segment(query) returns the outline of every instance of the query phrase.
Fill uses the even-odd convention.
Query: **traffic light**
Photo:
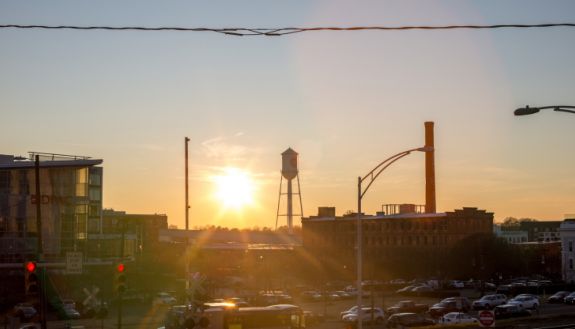
[[[26,295],[33,295],[38,294],[39,290],[39,283],[38,276],[36,272],[36,262],[29,261],[24,264],[25,270],[25,291]]]
[[[126,289],[126,283],[125,270],[125,266],[123,263],[119,263],[116,267],[116,277],[115,281],[116,285],[116,291],[120,294],[124,293]]]

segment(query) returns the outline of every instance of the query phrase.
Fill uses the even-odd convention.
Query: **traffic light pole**
[[[119,289],[118,292],[118,311],[117,324],[117,328],[120,329],[122,328],[122,317],[123,289]],[[123,265],[124,250],[125,230],[125,222],[122,223],[121,231],[121,235],[120,254],[120,261]]]
[[[37,259],[38,263],[42,263],[43,253],[42,228],[41,211],[41,204],[40,181],[40,172],[39,155],[35,155],[35,185],[36,207],[36,215],[37,237]],[[43,266],[38,266],[41,270],[40,291],[39,290],[40,298],[40,325],[42,329],[47,329],[46,316],[46,268]]]

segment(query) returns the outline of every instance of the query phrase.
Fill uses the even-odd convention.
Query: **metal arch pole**
[[[376,176],[370,176],[370,174],[373,175],[373,171],[369,174],[365,176],[362,180],[368,178],[366,177],[371,177],[371,179],[365,189],[366,190],[362,192],[361,196],[363,197],[372,184],[382,172],[386,169],[392,164],[398,160],[410,154],[411,151],[407,152],[403,152],[385,160],[382,164],[388,161],[391,161],[388,163],[379,170],[375,175]]]
[[[363,291],[362,293],[363,254],[362,223],[361,217],[362,205],[362,198],[375,180],[385,169],[398,160],[408,155],[414,151],[419,151],[426,152],[430,150],[424,147],[425,148],[416,148],[398,153],[386,159],[379,164],[366,175],[364,177],[358,176],[357,195],[358,210],[356,215],[357,233],[357,240],[356,244],[357,250],[357,308],[357,328],[362,329],[363,325],[361,317]],[[371,178],[364,191],[362,191],[362,181],[369,177]],[[374,175],[377,170],[377,173]]]
[[[357,241],[356,245],[357,251],[357,309],[357,328],[362,329],[362,320],[361,316],[362,306],[362,269],[363,265],[362,256],[362,247],[363,243],[362,238],[361,206],[362,194],[361,188],[362,178],[358,176],[358,192],[357,197],[358,209],[356,217],[357,233]]]

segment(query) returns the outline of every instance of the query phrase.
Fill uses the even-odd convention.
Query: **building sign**
[[[66,255],[66,273],[69,274],[82,274],[83,268],[83,254],[80,252],[67,252]]]
[[[45,195],[41,195],[40,198],[40,203],[43,204],[62,204],[66,205],[71,204],[71,197],[67,196],[61,196]],[[32,194],[33,195],[30,195],[32,204],[37,204],[37,199],[36,195]]]

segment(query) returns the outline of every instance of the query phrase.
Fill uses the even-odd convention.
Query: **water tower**
[[[282,153],[282,167],[280,179],[280,184],[276,222],[276,230],[277,228],[279,216],[287,216],[287,223],[289,234],[293,234],[293,215],[301,217],[303,216],[303,209],[301,197],[298,170],[298,153],[289,147],[287,150]],[[293,214],[293,194],[299,195],[300,213],[298,214]],[[283,195],[287,195],[287,210],[286,214],[280,214],[281,199]],[[297,177],[297,193],[292,192],[292,180]],[[282,185],[284,177],[287,181],[287,190],[284,194],[282,191]]]

